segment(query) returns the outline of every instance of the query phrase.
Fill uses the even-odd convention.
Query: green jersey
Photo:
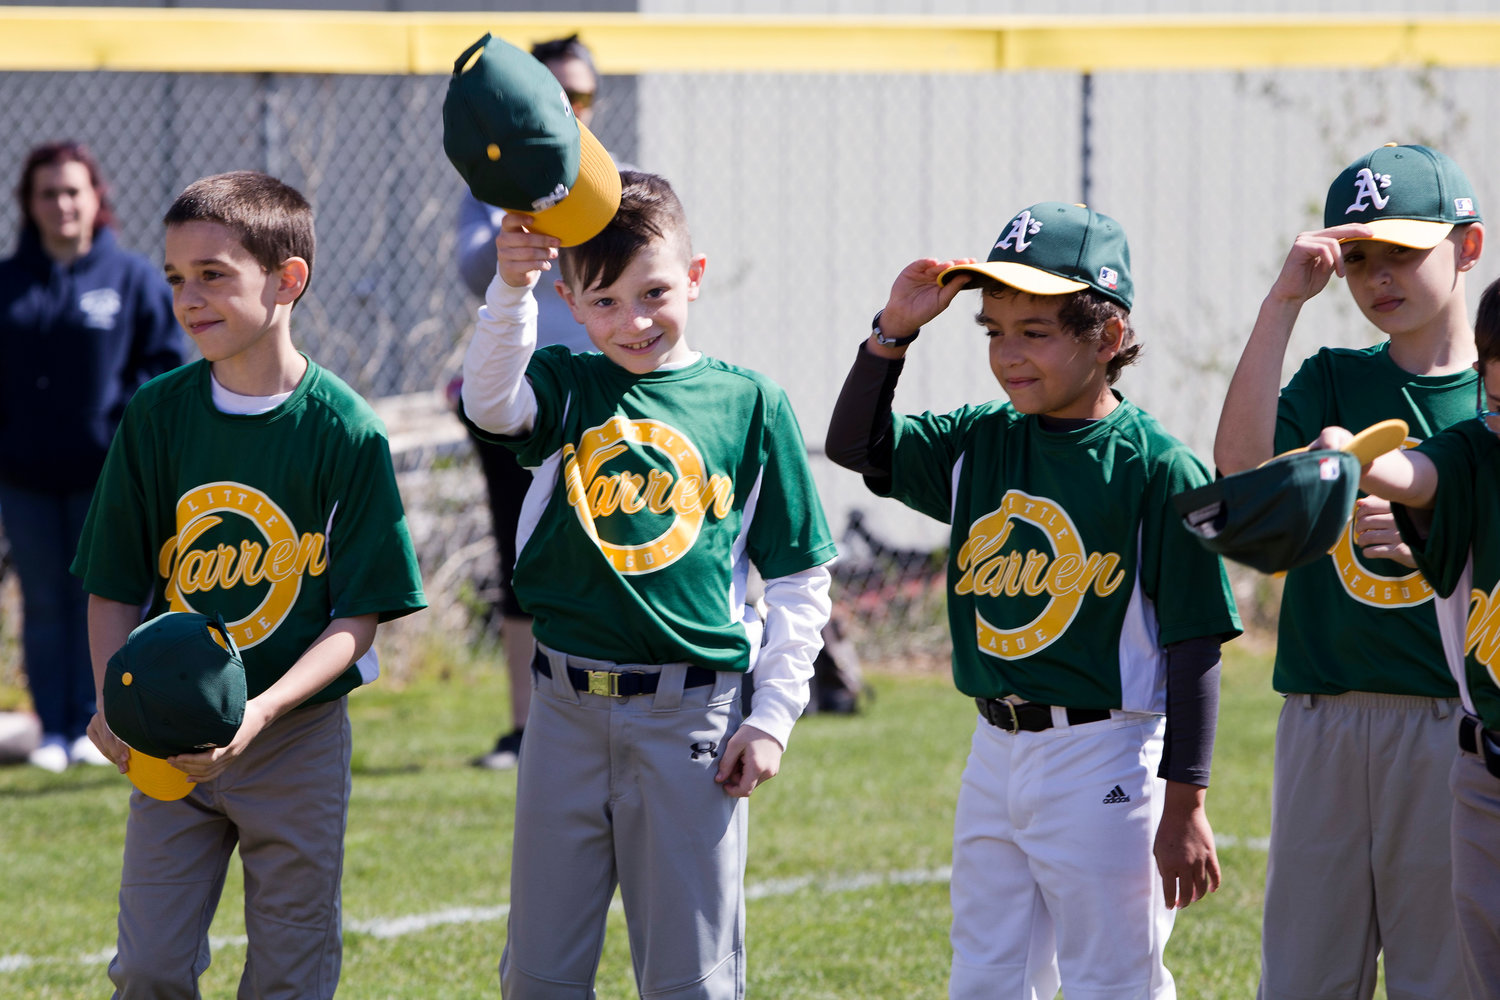
[[[744,671],[750,664],[750,637],[743,622],[749,562],[767,579],[791,575],[829,562],[836,554],[808,466],[803,438],[784,391],[762,375],[703,356],[685,368],[634,375],[599,354],[576,355],[554,346],[534,353],[527,370],[539,410],[530,434],[514,439],[491,437],[512,446],[524,466],[537,470],[520,519],[514,587],[538,640],[554,648],[583,657],[647,664],[689,661],[715,669]]]
[[[1457,692],[1444,664],[1431,588],[1419,572],[1390,560],[1366,558],[1354,542],[1351,522],[1326,557],[1290,572],[1285,579],[1273,684],[1282,693],[1336,694],[1351,690],[1430,697],[1455,697]],[[1401,418],[1409,424],[1409,447],[1473,413],[1476,374],[1470,369],[1454,375],[1417,376],[1404,371],[1390,359],[1388,344],[1358,350],[1325,348],[1307,360],[1280,395],[1275,443],[1277,453],[1308,444],[1327,426],[1338,425],[1356,432],[1382,419]]]
[[[1459,685],[1466,708],[1481,718],[1486,729],[1500,732],[1500,515],[1500,440],[1477,420],[1469,419],[1450,426],[1417,448],[1435,463],[1439,484],[1426,537],[1417,532],[1406,509],[1396,506],[1397,520],[1421,570],[1440,598],[1437,606],[1449,668]]]
[[[139,604],[149,596],[151,615],[170,610],[223,615],[246,665],[248,697],[256,697],[282,676],[335,619],[375,613],[384,622],[426,605],[382,424],[364,401],[337,377],[312,363],[291,396],[269,412],[255,415],[223,414],[212,403],[209,363],[202,360],[151,380],[134,395],[108,452],[72,567],[89,593],[122,603]],[[356,664],[308,702],[336,700],[362,682]]]
[[[894,416],[891,497],[952,526],[947,581],[955,686],[976,698],[1017,695],[1029,701],[1072,707],[1163,713],[1165,706],[1165,645],[1195,637],[1238,635],[1239,622],[1222,562],[1191,538],[1168,503],[1171,495],[1209,482],[1206,466],[1149,415],[1124,399],[1109,415],[1078,430],[1053,432],[999,401],[940,415]]]

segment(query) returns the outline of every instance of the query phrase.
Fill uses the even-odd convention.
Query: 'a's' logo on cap
[[[1101,266],[1098,277],[1100,284],[1107,288],[1112,290],[1116,289],[1118,281],[1118,272],[1107,266]]]
[[[993,249],[1013,249],[1018,252],[1024,252],[1031,244],[1031,240],[1027,237],[1036,235],[1042,227],[1042,223],[1032,218],[1030,211],[1024,209],[1012,222],[1006,233],[998,240]]]
[[[1355,177],[1355,201],[1345,210],[1345,214],[1367,210],[1372,207],[1377,210],[1384,210],[1389,200],[1389,195],[1382,195],[1381,191],[1391,186],[1391,178],[1390,174],[1375,174],[1367,167],[1359,170]]]
[[[1476,215],[1472,198],[1462,197],[1454,199],[1455,214],[1461,217]]]

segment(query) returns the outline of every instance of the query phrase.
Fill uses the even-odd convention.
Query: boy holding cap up
[[[1430,585],[1414,567],[1385,501],[1363,498],[1328,556],[1289,572],[1283,593],[1273,684],[1286,698],[1278,724],[1259,996],[1264,1000],[1311,1000],[1366,996],[1375,988],[1377,955],[1383,950],[1386,983],[1393,996],[1463,996],[1451,902],[1447,779],[1459,716],[1456,686],[1444,666]],[[1425,147],[1388,145],[1361,156],[1336,178],[1327,192],[1322,230],[1299,234],[1266,297],[1226,395],[1214,446],[1220,472],[1235,474],[1313,439],[1327,425],[1361,428],[1391,417],[1404,420],[1417,441],[1473,414],[1475,350],[1465,296],[1465,278],[1482,252],[1484,233],[1471,185],[1451,158]],[[1282,362],[1300,308],[1339,273],[1360,311],[1386,339],[1365,349],[1321,349],[1278,392]]]
[[[954,819],[950,998],[1053,997],[1060,985],[1067,996],[1172,998],[1175,985],[1161,958],[1176,911],[1219,887],[1219,868],[1204,805],[1216,715],[1220,643],[1240,630],[1221,560],[1196,544],[1170,508],[1171,495],[1208,482],[1208,471],[1188,449],[1110,386],[1140,352],[1130,321],[1133,289],[1126,236],[1116,220],[1082,206],[1050,202],[1030,206],[1009,221],[986,261],[922,259],[901,271],[842,389],[827,437],[828,457],[863,475],[869,488],[951,525],[948,598],[955,684],[980,709]],[[893,416],[890,406],[906,352],[919,333],[966,286],[982,292],[977,320],[987,338],[990,367],[1007,398],[942,415]]]
[[[101,707],[87,730],[99,749],[136,783],[126,827],[116,955],[108,968],[119,998],[192,998],[210,959],[208,932],[235,846],[245,871],[247,954],[239,993],[246,997],[332,998],[341,962],[340,883],[350,787],[350,731],[345,695],[375,677],[370,649],[378,624],[426,605],[383,427],[364,399],[293,347],[290,326],[293,307],[308,287],[314,254],[313,210],[301,193],[265,174],[241,171],[200,179],[181,193],[165,215],[165,270],[176,317],[205,358],[148,382],[131,401],[108,453],[73,566],[89,595],[89,639]],[[192,706],[205,704],[202,666],[232,678],[233,670],[203,645],[216,637],[243,662],[243,706],[221,689],[226,725],[193,735],[187,751],[159,726],[193,720]],[[200,612],[216,619],[163,642],[181,619],[171,615],[135,629],[146,599],[152,612]],[[191,781],[163,788],[163,764],[141,759],[172,751],[166,762]],[[164,662],[181,676],[181,691],[158,673]],[[130,747],[117,737],[145,735],[151,746]]]

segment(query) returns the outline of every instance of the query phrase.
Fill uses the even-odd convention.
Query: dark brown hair
[[[1059,299],[1058,320],[1062,328],[1082,342],[1095,343],[1102,341],[1104,328],[1109,319],[1118,318],[1123,325],[1120,348],[1106,366],[1107,382],[1112,385],[1118,380],[1121,370],[1137,361],[1143,346],[1137,342],[1129,311],[1118,303],[1106,298],[1094,289],[1088,288],[1058,296],[1035,296],[992,278],[974,272],[969,286],[980,290],[983,295],[1001,297],[1008,295],[1027,295],[1037,299]]]
[[[228,228],[245,248],[266,271],[275,271],[290,257],[300,257],[308,263],[310,284],[315,249],[314,214],[310,205],[300,192],[277,179],[256,171],[236,171],[203,178],[189,185],[175,200],[162,221],[168,227],[196,221],[214,222]]]
[[[1474,333],[1479,362],[1483,366],[1492,361],[1500,361],[1500,278],[1489,284],[1482,293],[1478,305],[1474,327]]]
[[[94,219],[93,231],[96,235],[102,228],[115,224],[115,218],[108,184],[96,159],[86,146],[76,141],[58,141],[37,146],[28,153],[22,169],[21,179],[16,192],[20,204],[23,229],[39,231],[31,213],[30,202],[35,190],[35,173],[41,167],[59,165],[69,162],[78,162],[87,169],[92,186],[99,202],[99,210]]]
[[[684,210],[670,184],[658,175],[635,171],[622,171],[622,193],[619,209],[604,230],[581,245],[562,250],[560,263],[563,278],[576,292],[612,285],[641,250],[654,241],[680,241],[684,254],[690,256],[690,240]]]

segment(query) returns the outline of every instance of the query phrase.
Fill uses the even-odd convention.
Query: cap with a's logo
[[[621,192],[620,174],[603,146],[576,117],[562,87],[546,66],[529,54],[487,34],[463,52],[456,61],[443,106],[444,151],[479,201],[536,217],[535,230],[558,238],[565,247],[583,243],[604,229],[618,209]]]
[[[1329,188],[1324,211],[1324,227],[1360,222],[1374,230],[1373,240],[1422,249],[1438,245],[1457,224],[1482,221],[1470,182],[1455,162],[1444,154],[1424,146],[1388,144],[1374,150],[1347,166]]]
[[[1021,291],[1039,295],[1060,295],[1091,288],[1129,310],[1133,300],[1133,285],[1130,275],[1129,249],[1122,226],[1112,218],[1081,205],[1050,201],[1030,206],[1011,219],[983,263],[959,265],[943,271],[938,280],[943,284],[953,275],[965,271],[983,274]]]
[[[104,683],[104,717],[112,732],[132,749],[127,777],[145,794],[168,802],[187,795],[195,785],[184,773],[166,762],[167,757],[224,746],[231,742],[243,719],[247,693],[244,665],[221,615],[212,618],[193,612],[166,612],[138,626],[108,662]]]

